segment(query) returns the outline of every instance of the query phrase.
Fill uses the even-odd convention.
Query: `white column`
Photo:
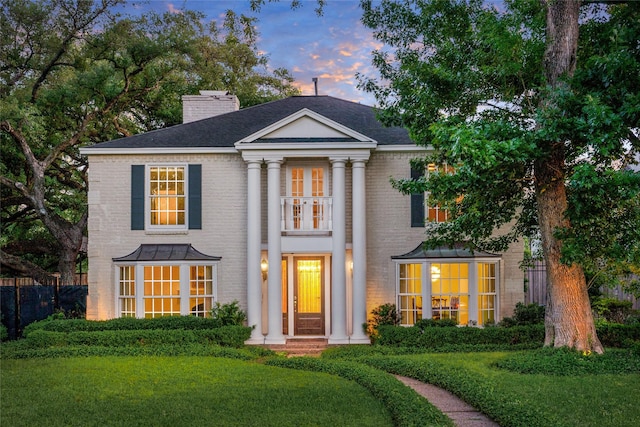
[[[333,210],[332,253],[331,314],[331,333],[329,339],[329,344],[343,344],[348,342],[346,319],[346,220],[345,169],[346,159],[331,159],[333,176]]]
[[[247,169],[248,187],[247,193],[248,197],[247,202],[247,315],[248,325],[253,327],[250,339],[245,343],[250,344],[264,344],[264,336],[262,333],[262,300],[261,289],[262,285],[261,256],[261,160],[249,160]]]
[[[282,160],[271,160],[267,159],[268,173],[268,285],[268,332],[265,341],[266,344],[284,344],[286,340],[282,332],[283,328],[282,303],[281,240],[281,226],[280,167]]]
[[[352,322],[353,328],[350,343],[369,343],[370,341],[364,332],[362,326],[366,321],[367,317],[366,308],[366,206],[365,179],[365,160],[352,160],[352,254],[353,258],[352,285]]]

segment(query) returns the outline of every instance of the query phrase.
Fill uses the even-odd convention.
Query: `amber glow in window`
[[[136,313],[135,294],[135,266],[123,266],[119,268],[120,273],[119,284],[119,291],[120,311],[122,317],[135,317]]]
[[[427,194],[427,220],[431,222],[445,222],[449,220],[449,215],[448,211],[444,208],[437,204],[432,201],[430,196]],[[453,174],[454,170],[452,166],[441,166],[439,167],[434,164],[429,164],[427,168],[427,173],[430,174],[436,172],[436,171],[445,172],[449,174]]]
[[[401,324],[410,326],[415,324],[417,320],[422,318],[423,303],[422,300],[422,264],[399,264],[399,291],[398,295],[399,299],[399,312],[401,319]]]
[[[190,314],[200,317],[207,317],[212,307],[213,301],[213,266],[190,266],[190,298],[189,300]]]
[[[432,299],[431,303],[433,319],[453,319],[459,324],[468,324],[469,290],[469,264],[465,263],[432,263],[431,268]]]
[[[162,266],[144,266],[144,313],[145,317],[150,318],[169,315],[180,315],[180,267],[177,265],[166,265]]]
[[[186,211],[185,167],[162,167],[150,167],[149,185],[150,195],[150,216],[151,225],[185,225]]]
[[[478,265],[478,323],[482,325],[495,323],[496,299],[496,264],[482,263]]]

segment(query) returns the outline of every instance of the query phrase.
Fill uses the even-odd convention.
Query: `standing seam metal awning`
[[[425,249],[424,241],[418,245],[415,249],[402,255],[393,256],[390,258],[394,260],[417,259],[464,258],[484,258],[489,257],[498,258],[502,255],[481,251],[473,251],[465,246],[463,243],[457,243],[452,246],[442,246],[432,249]]]
[[[150,261],[220,261],[222,257],[216,256],[212,256],[204,254],[197,250],[190,244],[141,244],[135,251],[128,255],[111,259],[115,262],[127,262]]]

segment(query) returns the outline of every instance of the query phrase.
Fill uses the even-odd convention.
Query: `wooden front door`
[[[325,335],[324,319],[325,317],[324,310],[324,282],[323,278],[324,274],[324,258],[318,257],[296,257],[294,260],[294,299],[293,303],[294,313],[294,335]]]

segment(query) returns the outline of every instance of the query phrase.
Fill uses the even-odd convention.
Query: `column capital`
[[[269,168],[277,166],[278,168],[283,162],[283,158],[281,157],[279,158],[270,158],[264,159],[267,164],[267,165]]]
[[[346,165],[346,164],[349,159],[348,157],[344,157],[340,156],[342,157],[329,157],[329,160],[332,165],[337,166],[342,165]]]

